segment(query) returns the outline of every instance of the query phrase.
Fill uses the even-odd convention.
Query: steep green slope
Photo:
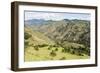
[[[25,26],[25,33],[30,35],[32,36],[28,39],[25,39],[25,41],[28,41],[30,45],[33,44],[31,45],[35,45],[48,44],[53,44],[55,43],[42,33],[34,30],[31,28],[27,26],[26,28]]]

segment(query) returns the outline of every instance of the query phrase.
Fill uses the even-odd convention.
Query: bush
[[[48,48],[48,50],[51,50],[52,47],[51,44]]]
[[[90,56],[90,49],[88,48],[86,48],[84,52],[86,55]]]
[[[77,55],[82,56],[84,56],[80,53]]]
[[[25,49],[28,45],[29,47],[29,42],[28,41],[24,41]]]
[[[75,51],[72,51],[71,54],[75,54]]]
[[[44,44],[40,45],[36,45],[39,47],[45,47],[49,45],[47,44]]]
[[[52,48],[48,47],[48,51],[49,50]]]
[[[24,37],[26,40],[30,38],[31,37],[33,36],[26,32],[24,34]]]
[[[63,57],[59,60],[65,60],[66,58],[67,57]]]
[[[55,51],[58,51],[58,48],[56,48]]]
[[[65,52],[71,53],[71,52],[70,48],[65,48],[61,50],[63,51],[61,52],[65,53],[67,53]]]
[[[37,52],[39,50],[38,46],[34,46],[34,48]]]
[[[59,46],[55,44],[56,45],[52,45],[52,47],[59,47]]]
[[[49,54],[53,57],[57,56],[55,55],[57,54],[53,51]]]
[[[26,44],[24,45],[29,45],[29,42],[27,41],[23,42]]]
[[[64,51],[66,50],[62,49],[62,53],[66,52]]]

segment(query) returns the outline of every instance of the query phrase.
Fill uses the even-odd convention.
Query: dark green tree
[[[53,58],[54,57],[56,56],[56,53],[53,51],[51,51],[50,54]]]
[[[25,40],[30,39],[28,38],[32,37],[32,35],[26,32],[25,31],[24,36]]]

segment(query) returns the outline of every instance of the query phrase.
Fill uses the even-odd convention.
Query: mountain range
[[[52,20],[36,19],[30,19],[32,20],[27,20],[25,21],[24,32],[24,46],[25,44],[24,48],[25,48],[24,54],[25,52],[24,57],[25,61],[38,61],[55,60],[63,60],[80,59],[86,59],[90,58],[90,21],[86,20],[81,20],[75,19],[71,20],[67,19],[59,20],[60,21]]]
[[[58,21],[49,20],[37,19],[33,19],[31,20],[25,21],[25,25],[28,26],[29,26],[34,29],[40,32],[41,32],[51,39],[57,41],[61,41],[59,42],[63,41],[62,42],[66,41],[69,42],[73,42],[81,44],[85,44],[83,45],[90,47],[90,21],[84,20],[79,20],[75,19],[73,20],[65,19]]]

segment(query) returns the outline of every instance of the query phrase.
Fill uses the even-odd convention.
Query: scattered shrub
[[[56,48],[55,51],[58,51],[58,48]]]
[[[52,45],[52,47],[59,47],[59,46],[55,44],[56,45]]]
[[[29,45],[29,42],[27,41],[24,42],[26,47],[27,46]]]
[[[29,46],[29,42],[28,41],[24,41],[25,48]]]
[[[65,53],[67,52],[70,53],[70,49],[69,48],[66,48],[62,49],[62,52]]]
[[[34,46],[34,48],[37,52],[39,50],[38,46]]]
[[[71,54],[75,54],[75,50],[74,52],[73,50]]]
[[[82,54],[80,53],[77,55],[82,56]]]
[[[49,50],[52,48],[48,47],[48,51]]]
[[[47,44],[44,44],[40,45],[36,45],[39,47],[45,47],[49,45]]]
[[[51,50],[52,49],[52,45],[49,45],[48,50]]]
[[[85,52],[84,52],[86,55],[90,56],[90,49],[86,47]]]
[[[62,53],[66,52],[64,51],[66,50],[62,49]]]
[[[57,54],[53,51],[51,51],[50,55],[53,57],[57,56],[55,55]]]
[[[30,38],[31,36],[32,38],[32,35],[26,32],[24,33],[24,37],[26,40]]]
[[[59,60],[65,60],[66,58],[67,57],[63,57]]]

